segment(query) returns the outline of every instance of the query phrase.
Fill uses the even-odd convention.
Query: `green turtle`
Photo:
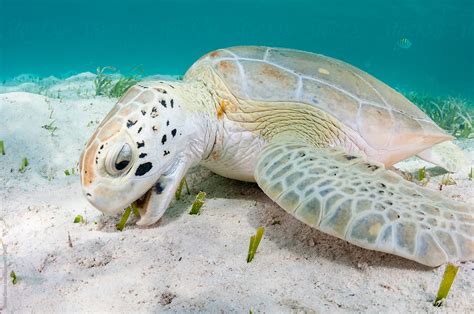
[[[141,216],[137,225],[150,225],[159,220],[169,205],[180,182],[190,168],[199,164],[222,176],[245,181],[254,181],[274,201],[290,214],[310,226],[364,248],[391,253],[431,266],[453,261],[473,260],[474,254],[474,223],[473,206],[444,198],[438,193],[405,180],[389,168],[396,163],[415,155],[453,172],[465,162],[462,151],[451,142],[452,138],[437,126],[432,120],[398,92],[366,73],[344,62],[321,55],[291,49],[245,46],[221,49],[208,53],[193,64],[181,81],[160,81],[142,82],[133,87],[122,97],[105,118],[87,144],[80,161],[83,192],[88,200],[104,213],[117,214],[135,200],[139,205]]]

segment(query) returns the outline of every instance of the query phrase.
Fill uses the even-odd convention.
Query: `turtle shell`
[[[435,144],[452,138],[436,125],[424,112],[395,90],[362,70],[341,61],[323,55],[288,49],[253,46],[242,46],[216,50],[205,55],[194,64],[185,75],[185,80],[204,78],[201,74],[210,68],[218,76],[237,99],[266,102],[288,102],[305,104],[317,107],[332,115],[346,126],[357,132],[372,149],[379,151],[403,151],[405,156],[413,155]]]

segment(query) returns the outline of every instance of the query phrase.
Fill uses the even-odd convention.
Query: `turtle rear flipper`
[[[436,165],[441,167],[450,172],[456,172],[469,163],[463,151],[451,141],[447,141],[435,145],[417,154],[417,156],[424,160],[432,163]]]
[[[418,186],[385,169],[381,163],[368,162],[362,158],[348,154],[340,149],[324,148],[317,148],[303,142],[295,142],[294,139],[280,138],[271,141],[260,154],[255,173],[256,181],[266,194],[288,212],[300,220],[322,231],[364,248],[395,254],[431,266],[437,266],[447,262],[470,260],[474,259],[474,218],[472,206],[443,198],[439,193]]]

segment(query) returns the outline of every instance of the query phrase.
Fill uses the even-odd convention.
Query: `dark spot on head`
[[[139,156],[139,158],[143,158],[148,155],[145,153],[141,153]]]
[[[379,169],[379,167],[375,165],[373,165],[366,163],[367,168],[373,171],[377,171],[375,170]]]
[[[170,101],[171,108],[174,108],[174,101],[172,98]]]
[[[164,190],[164,188],[162,187],[160,182],[157,182],[155,185],[155,191],[157,194],[161,194]]]
[[[168,156],[166,155],[170,154],[170,151],[165,150],[164,153],[163,157],[164,156]]]
[[[167,108],[167,105],[165,100],[163,98],[160,102],[163,107]]]
[[[93,196],[89,193],[86,193],[86,196],[90,196],[88,197]]]
[[[141,110],[142,115],[145,116],[146,115],[146,111],[145,110]]]
[[[174,89],[175,87],[172,85],[168,84],[170,87]]]
[[[352,160],[358,158],[356,156],[346,155],[344,155],[344,159],[345,158],[348,160]]]
[[[137,120],[133,121],[129,120],[127,122],[127,128],[129,128],[137,123]]]
[[[104,147],[103,143],[100,147],[100,149],[103,149]]]
[[[177,132],[176,128],[175,130],[174,128],[171,132],[172,136],[175,137]]]
[[[145,146],[145,142],[143,141],[141,142],[137,142],[137,148],[140,148]]]
[[[164,144],[167,140],[166,134],[164,134],[162,138],[161,142],[164,146]]]
[[[154,126],[152,126],[152,130],[156,132],[157,131],[159,130]]]
[[[142,127],[139,128],[137,133],[140,133],[142,131]]]
[[[150,162],[145,162],[147,163],[140,164],[135,173],[136,176],[142,176],[152,169],[152,163]]]
[[[167,91],[163,89],[158,87],[159,88],[156,88],[157,91],[163,93],[163,94],[167,94]]]
[[[166,125],[169,126],[170,124],[169,120],[167,120]]]
[[[154,107],[153,106],[152,111],[150,115],[152,118],[155,118],[159,115],[156,107]]]

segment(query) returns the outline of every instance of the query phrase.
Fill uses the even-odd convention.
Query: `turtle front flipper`
[[[255,177],[258,184],[268,196],[288,212],[303,222],[322,231],[364,248],[398,255],[431,266],[437,266],[447,262],[474,260],[474,223],[473,206],[446,199],[436,192],[418,186],[385,169],[381,163],[369,162],[360,157],[348,154],[340,149],[324,148],[317,148],[304,142],[295,142],[294,139],[280,138],[271,141],[260,154],[255,171]]]

